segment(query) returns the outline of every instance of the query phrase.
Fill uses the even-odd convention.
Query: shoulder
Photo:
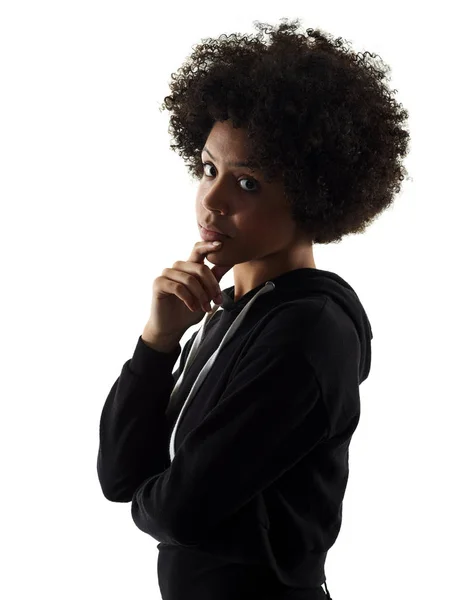
[[[312,296],[286,302],[269,311],[264,320],[263,326],[259,329],[252,341],[258,346],[267,346],[279,351],[283,349],[290,351],[295,349],[306,357],[312,365],[317,366],[324,361],[327,363],[332,361],[336,364],[350,357],[357,352],[358,342],[357,332],[353,321],[340,305],[324,294],[317,294]]]
[[[264,318],[260,328],[257,343],[270,345],[299,344],[319,329],[324,330],[329,327],[334,332],[343,317],[339,308],[327,295],[317,294],[285,302],[270,310]]]

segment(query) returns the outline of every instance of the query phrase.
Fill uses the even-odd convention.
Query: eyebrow
[[[252,166],[250,163],[246,162],[235,162],[233,163],[228,163],[227,166],[236,167],[245,167],[252,168]],[[208,147],[204,146],[203,151],[207,152],[212,159],[215,160],[217,160],[215,158],[210,152],[207,148]]]

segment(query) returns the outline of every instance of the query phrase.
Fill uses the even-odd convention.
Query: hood
[[[183,376],[196,356],[199,347],[203,341],[212,320],[219,319],[229,325],[220,343],[202,368],[189,395],[193,394],[212,367],[222,347],[235,334],[254,304],[265,313],[283,303],[312,295],[326,295],[339,305],[353,321],[360,341],[361,351],[359,367],[359,385],[368,377],[371,364],[371,341],[373,337],[371,326],[366,313],[354,289],[341,277],[334,272],[313,268],[299,268],[284,273],[261,284],[247,293],[235,302],[234,297],[235,285],[222,290],[223,301],[222,305],[214,305],[211,313],[207,314],[195,338],[188,354],[184,368],[172,391],[173,397],[182,383]],[[176,425],[171,438],[170,453],[172,459],[174,455],[174,442]]]

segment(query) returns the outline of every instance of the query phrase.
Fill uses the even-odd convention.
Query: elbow
[[[133,493],[128,490],[106,485],[100,481],[100,485],[103,495],[108,501],[118,503],[124,503],[131,502]]]
[[[134,489],[130,489],[124,482],[113,481],[102,474],[100,469],[97,469],[98,480],[104,497],[111,502],[126,503],[132,500]]]

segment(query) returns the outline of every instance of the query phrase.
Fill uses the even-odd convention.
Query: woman
[[[371,325],[354,289],[336,273],[316,268],[312,244],[339,242],[347,234],[360,233],[391,203],[406,172],[399,159],[406,155],[409,135],[402,125],[408,114],[392,98],[382,80],[385,72],[316,29],[299,34],[296,21],[269,28],[272,43],[264,43],[261,36],[213,38],[200,44],[170,84],[172,95],[165,98],[176,148],[199,183],[195,207],[200,237],[187,261],[179,261],[155,280],[151,317],[108,396],[101,415],[97,470],[103,493],[112,502],[131,502],[132,518],[139,529],[159,541],[158,578],[163,600],[330,599],[324,569],[328,549],[335,543],[342,523],[342,505],[348,478],[348,449],[360,416],[359,385],[368,377],[371,363]],[[218,299],[220,277],[233,268],[234,286],[222,290],[222,300]],[[187,329],[202,319],[203,324],[180,349],[180,339]],[[203,264],[205,256],[214,265],[211,270]],[[181,353],[179,369],[171,373]],[[212,247],[214,237],[222,244]]]

